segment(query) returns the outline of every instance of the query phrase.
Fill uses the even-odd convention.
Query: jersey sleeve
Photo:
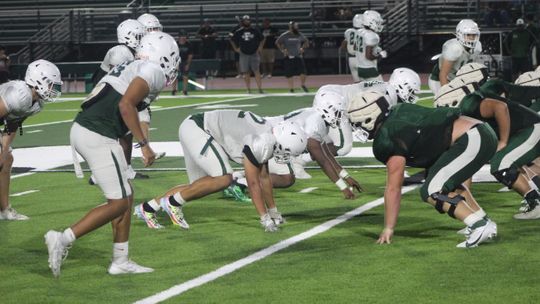
[[[24,115],[24,113],[32,107],[32,98],[30,89],[26,85],[23,81],[17,82],[9,87],[1,97],[3,101],[10,116],[19,116]]]
[[[311,115],[313,116],[308,117],[305,122],[305,131],[308,137],[316,140],[323,143],[328,134],[328,128],[325,124],[323,119],[318,116]]]
[[[138,66],[137,71],[137,76],[145,80],[149,86],[150,92],[158,92],[162,90],[165,86],[166,80],[164,73],[160,67],[156,64],[147,61]]]
[[[253,165],[259,167],[263,164],[268,162],[268,160],[272,157],[273,153],[273,149],[275,142],[273,136],[269,134],[261,134],[256,136],[247,136],[244,143],[243,153]]]
[[[350,28],[348,29],[344,32],[344,37],[346,41],[347,39],[347,42],[350,42],[350,33],[354,31],[354,30]]]
[[[111,55],[109,64],[113,66],[115,66],[122,63],[126,61],[132,61],[134,60],[134,56],[128,48],[124,46],[118,46],[110,50],[114,52]]]
[[[446,42],[443,46],[442,54],[442,58],[449,61],[456,61],[462,54],[464,50],[457,40],[453,40]]]
[[[376,159],[385,164],[392,155],[397,155],[394,150],[394,146],[391,140],[388,135],[388,131],[383,127],[377,135],[373,143],[373,153]]]
[[[462,115],[468,116],[473,118],[482,119],[480,116],[480,100],[483,98],[475,94],[470,94],[463,98],[462,102],[460,103],[459,108],[461,111]]]
[[[379,44],[380,40],[379,35],[375,33],[370,31],[366,31],[363,39],[366,46],[376,46]]]

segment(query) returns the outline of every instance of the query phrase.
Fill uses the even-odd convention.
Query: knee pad
[[[492,173],[493,176],[501,183],[511,189],[513,185],[517,179],[519,175],[517,168],[513,167],[513,166],[507,169],[497,171]]]
[[[450,217],[455,218],[455,215],[454,215],[456,207],[457,207],[458,203],[465,200],[465,198],[459,194],[453,197],[450,197],[446,194],[445,194],[438,192],[439,193],[434,193],[429,196],[436,202],[435,204],[435,208],[438,212],[442,214],[446,212],[443,210],[443,206],[445,202],[451,205],[447,213]]]

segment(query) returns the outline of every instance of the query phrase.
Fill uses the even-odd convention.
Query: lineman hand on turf
[[[394,232],[393,229],[387,228],[385,228],[380,235],[379,239],[377,240],[377,244],[390,244]]]
[[[152,165],[155,159],[156,155],[150,146],[147,144],[141,148],[141,150],[143,157],[143,162],[146,168]]]
[[[354,178],[350,177],[346,178],[346,180],[349,186],[350,186],[354,189],[356,189],[359,193],[364,191],[364,190],[361,186]]]
[[[342,189],[343,196],[344,194],[345,199],[355,199],[356,197],[354,193],[353,193],[351,189],[353,188],[347,188],[343,190]]]

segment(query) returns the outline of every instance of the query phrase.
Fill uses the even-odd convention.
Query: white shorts
[[[432,80],[431,78],[429,79],[428,80],[428,85],[430,89],[433,93],[436,96],[441,87],[441,83],[438,81]]]
[[[211,136],[197,125],[194,120],[189,117],[181,123],[179,130],[179,137],[184,153],[184,158],[190,184],[203,177],[208,176],[214,177],[221,176],[228,174],[232,174],[233,170],[228,160],[228,156],[220,145],[215,142]]]
[[[358,63],[356,57],[352,56],[348,58],[348,61],[350,72],[352,76],[354,82],[359,82],[360,80],[357,69],[358,67]]]
[[[139,112],[138,113],[139,121],[142,122],[144,122],[150,124],[151,118],[150,112],[149,108],[147,108]]]
[[[269,172],[270,174],[283,175],[294,175],[291,164],[289,163],[281,164],[276,162],[274,158],[272,157],[268,162],[268,166]]]
[[[342,117],[339,124],[337,128],[329,128],[328,137],[333,144],[333,145],[337,147],[337,152],[338,156],[344,156],[348,154],[352,149],[353,143],[353,139],[352,128],[349,121],[348,117]]]
[[[119,199],[126,198],[132,194],[131,186],[128,179],[127,170],[128,166],[121,146],[117,140],[109,138],[89,130],[74,122],[71,129],[70,136],[70,143],[75,149],[86,161],[92,172],[95,182],[101,189],[107,199]]]

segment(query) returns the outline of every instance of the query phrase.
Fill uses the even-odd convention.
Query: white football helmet
[[[332,128],[336,128],[345,110],[345,101],[344,97],[336,92],[322,90],[324,91],[317,92],[314,99],[313,106],[321,115],[324,121]]]
[[[377,33],[383,32],[382,31],[384,27],[383,24],[384,21],[380,14],[376,11],[372,10],[366,10],[363,14],[362,18],[362,22],[363,26],[367,27]]]
[[[29,64],[25,76],[25,81],[30,87],[34,88],[41,98],[46,101],[53,101],[61,96],[61,86],[62,84],[60,71],[56,65],[46,60],[40,59]]]
[[[376,123],[381,116],[389,114],[389,105],[387,100],[381,93],[372,91],[367,91],[355,95],[350,101],[347,113],[353,129],[357,137],[360,141],[364,142],[368,139],[372,138]]]
[[[174,38],[168,34],[163,32],[151,32],[144,36],[141,40],[136,56],[137,58],[151,61],[159,65],[163,70],[167,78],[167,85],[170,85],[176,79],[178,72],[177,70],[181,60],[179,54],[179,48]]]
[[[417,95],[420,91],[421,81],[419,75],[414,71],[408,68],[398,68],[393,71],[390,77],[389,82],[390,85],[395,88],[397,94],[402,101],[406,103],[416,103],[418,99]]]
[[[478,63],[467,63],[458,70],[456,74],[456,78],[460,78],[466,84],[475,82],[481,85],[486,82],[489,77],[488,69],[485,65]]]
[[[456,28],[456,37],[459,42],[465,47],[469,48],[474,49],[480,38],[480,31],[478,27],[477,23],[470,19],[462,19],[458,24]],[[467,38],[467,35],[475,35],[475,37],[471,40]]]
[[[465,96],[469,95],[478,89],[478,84],[473,82],[474,83],[465,83],[462,79],[456,78],[449,83],[441,87],[437,95],[434,100],[434,107],[458,107]]]
[[[358,29],[363,27],[363,15],[361,14],[357,14],[353,17],[352,24],[353,22],[353,27]]]
[[[307,143],[307,136],[303,129],[297,124],[291,121],[282,121],[272,128],[272,132],[276,140],[276,143],[274,147],[274,158],[277,163],[289,163],[291,156],[297,156],[305,151]]]
[[[536,71],[532,71],[521,74],[516,80],[515,83],[516,85],[527,86],[540,86],[540,70]]]
[[[118,43],[126,45],[134,50],[136,50],[139,45],[141,38],[144,36],[145,32],[144,26],[136,20],[132,19],[127,19],[121,23],[117,28],[117,33]]]
[[[137,21],[141,23],[144,27],[146,32],[162,31],[163,28],[158,19],[158,18],[151,14],[147,13],[145,13],[137,18]]]

